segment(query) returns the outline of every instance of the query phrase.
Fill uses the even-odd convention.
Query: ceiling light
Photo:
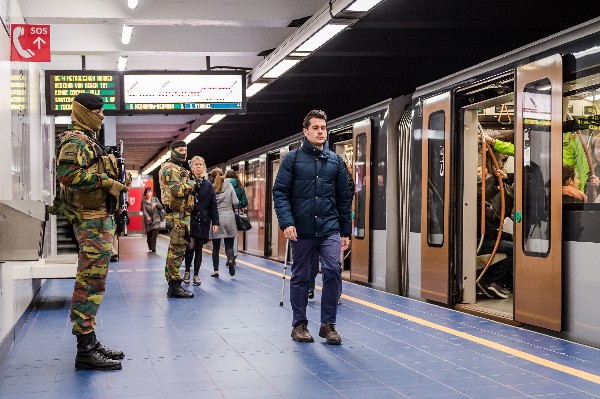
[[[121,39],[123,44],[129,44],[131,38],[133,27],[133,25],[123,25],[122,35],[122,39]]]
[[[208,130],[212,125],[201,125],[195,129],[195,132],[204,132]]]
[[[130,9],[134,9],[137,8],[138,4],[138,0],[128,0],[128,6]]]
[[[283,59],[266,73],[263,76],[263,78],[271,78],[275,79],[279,77],[298,63],[300,60]]]
[[[209,118],[206,123],[212,124],[216,124],[226,116],[225,114],[216,114]]]
[[[304,52],[305,51],[311,52],[315,50],[320,47],[348,26],[347,24],[336,24],[334,25],[327,25],[325,26],[306,41],[298,47],[296,51]]]
[[[291,57],[306,57],[310,55],[310,52],[293,52],[288,55]]]
[[[248,87],[246,91],[246,95],[247,97],[251,97],[264,88],[269,84],[267,83],[253,83],[252,85]]]
[[[200,136],[200,133],[190,133],[184,140],[184,142],[188,144],[193,140]]]
[[[352,5],[347,8],[347,11],[365,12],[368,11],[376,5],[380,3],[382,1],[380,0],[356,0]]]
[[[119,56],[118,65],[118,70],[120,71],[124,71],[126,68],[127,63],[128,59],[128,56]]]

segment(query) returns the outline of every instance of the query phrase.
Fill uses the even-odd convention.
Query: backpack
[[[352,174],[347,171],[346,170],[347,184],[350,198],[351,202],[354,196],[355,188],[355,184],[353,179],[351,175]],[[293,177],[294,173],[296,161],[298,154],[299,149],[298,149],[291,151],[294,152],[294,157],[292,163],[292,175]],[[336,153],[338,164],[338,174],[340,173],[341,167],[344,163],[341,157],[337,154]]]

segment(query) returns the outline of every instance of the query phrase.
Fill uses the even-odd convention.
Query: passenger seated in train
[[[477,283],[477,285],[483,295],[489,298],[504,299],[508,297],[503,287],[508,290],[512,290],[513,280],[512,272],[513,266],[513,247],[512,236],[509,232],[502,231],[501,236],[496,253],[501,260],[491,264]],[[485,183],[486,197],[490,199],[490,202],[486,201],[485,206],[485,232],[479,254],[492,254],[499,232],[501,210],[497,207],[502,206],[499,197],[501,194],[498,188],[496,178],[488,173]],[[505,189],[505,215],[511,214],[509,210],[507,213],[508,203],[512,209],[512,191]],[[478,184],[478,210],[477,215],[481,215],[481,184]],[[479,240],[482,234],[481,229],[481,223],[477,222],[478,230],[477,236]],[[506,178],[506,173],[497,170],[496,174],[503,178]],[[478,180],[481,182],[481,166],[478,169]]]
[[[562,170],[562,195],[563,203],[580,203],[587,202],[587,196],[583,192],[578,189],[580,183],[577,174],[574,167],[570,165],[563,165]]]

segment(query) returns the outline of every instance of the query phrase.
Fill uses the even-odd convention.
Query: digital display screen
[[[46,71],[46,115],[70,115],[72,106],[72,101],[77,94],[86,92],[96,94],[102,97],[104,104],[104,113],[109,115],[118,113],[121,109],[121,92],[120,73],[112,71]]]
[[[205,72],[157,73],[150,72],[146,73],[137,72],[124,73],[123,78],[124,112],[131,113],[234,113],[246,112],[245,82],[245,75],[241,72],[230,72],[209,71]]]

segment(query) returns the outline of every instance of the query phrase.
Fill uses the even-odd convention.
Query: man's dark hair
[[[311,110],[305,117],[303,123],[303,127],[307,129],[310,125],[310,119],[315,118],[322,119],[326,121],[327,123],[327,116],[325,112],[321,110]]]

